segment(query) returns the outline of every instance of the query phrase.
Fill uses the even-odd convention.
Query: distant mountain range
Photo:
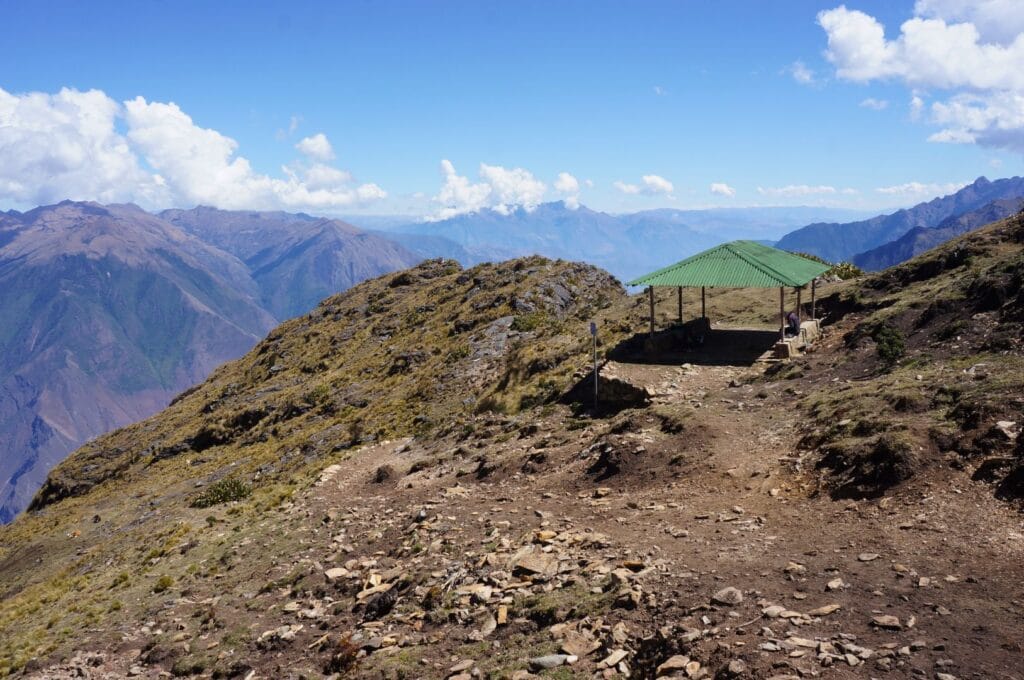
[[[900,238],[912,229],[937,227],[945,221],[984,207],[996,201],[1024,197],[1024,178],[1016,177],[991,181],[981,176],[973,183],[950,195],[942,197],[890,214],[848,223],[814,223],[787,234],[778,241],[777,247],[790,251],[811,253],[832,262],[853,260],[856,256]]]
[[[229,212],[204,208],[151,215],[135,206],[66,202],[25,212],[0,213],[0,407],[0,522],[6,522],[25,507],[51,467],[88,438],[148,416],[164,407],[174,395],[206,377],[217,366],[244,353],[281,320],[310,310],[319,300],[369,277],[410,266],[422,259],[396,243],[339,221],[278,213]]]
[[[279,320],[305,314],[324,298],[384,272],[406,268],[422,259],[392,240],[359,229],[342,221],[280,212],[225,211],[207,207],[201,207],[190,210],[167,210],[158,214],[161,218],[242,261],[259,290],[259,303]]]
[[[468,265],[532,254],[593,263],[627,280],[727,240],[743,238],[776,244],[783,249],[814,253],[832,261],[853,260],[868,270],[896,264],[953,237],[1020,210],[1024,179],[979,180],[955,193],[888,215],[842,223],[822,221],[862,218],[856,211],[806,207],[691,210],[663,209],[616,215],[557,202],[507,211],[484,210],[443,220],[413,222],[404,217],[367,216],[365,230],[343,221],[281,212],[224,211],[206,207],[149,214],[135,206],[66,202],[25,212],[0,212],[0,439],[8,445],[0,459],[0,522],[7,522],[28,503],[50,468],[84,440],[158,411],[177,393],[201,379],[222,362],[240,356],[279,321],[311,310],[321,299],[371,277],[404,268],[430,257],[450,257]]]
[[[867,271],[877,271],[901,263],[956,237],[1012,215],[1024,208],[1024,198],[1008,198],[996,200],[979,208],[960,215],[949,217],[937,226],[932,228],[916,227],[910,230],[897,239],[876,248],[854,256],[853,263]]]
[[[582,260],[602,267],[624,280],[629,279],[688,256],[724,241],[745,238],[772,242],[788,230],[814,219],[862,217],[864,213],[852,210],[805,207],[780,207],[692,210],[659,209],[618,215],[592,210],[584,206],[570,208],[563,202],[550,202],[529,210],[520,208],[509,211],[483,210],[438,221],[402,222],[374,216],[368,223],[417,253],[450,256],[468,266],[490,260],[499,260],[533,254],[572,260]],[[358,224],[360,217],[350,218]]]

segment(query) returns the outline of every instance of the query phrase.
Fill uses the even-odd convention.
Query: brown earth
[[[541,677],[651,677],[673,654],[689,657],[691,677],[895,677],[1022,678],[1024,522],[1018,512],[993,497],[989,485],[945,470],[917,476],[894,495],[878,500],[835,500],[821,493],[797,443],[801,427],[798,401],[813,381],[755,382],[767,364],[743,366],[611,363],[603,372],[649,389],[654,403],[600,421],[574,417],[561,405],[536,420],[480,416],[473,434],[424,444],[408,440],[382,442],[323,472],[320,482],[263,520],[274,547],[224,535],[223,571],[214,590],[195,588],[165,599],[144,628],[107,621],[86,649],[101,654],[90,668],[84,656],[63,668],[87,668],[88,677],[157,676],[163,671],[245,677],[463,677],[525,677],[532,658],[566,649],[583,653],[575,663],[540,672]],[[217,660],[222,639],[234,635],[257,639],[249,654]],[[717,605],[711,597],[727,586],[743,591],[742,603]],[[603,670],[600,663],[618,649],[626,652],[621,665]],[[514,564],[531,545],[539,559],[518,570]],[[822,349],[841,341],[842,325],[829,332]],[[29,677],[75,677],[52,667]],[[333,580],[324,573],[339,566],[345,573]],[[503,606],[508,622],[497,623]]]
[[[30,513],[0,532],[0,671],[33,677],[452,678],[686,677],[691,678],[1023,678],[1024,610],[1024,446],[1019,435],[1024,416],[1024,217],[1020,215],[868,279],[825,287],[820,303],[830,322],[821,341],[792,362],[764,361],[774,333],[716,326],[708,335],[674,328],[647,342],[645,299],[627,296],[610,276],[586,266],[535,258],[463,271],[443,261],[366,284],[277,329],[247,357],[222,369],[159,416],[99,439],[60,467]],[[712,316],[764,329],[775,316],[773,297],[747,291],[709,295]],[[590,318],[601,327],[603,408],[590,410],[590,339],[580,332]]]

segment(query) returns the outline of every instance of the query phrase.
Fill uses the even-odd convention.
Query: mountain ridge
[[[208,208],[154,215],[134,205],[67,201],[22,212],[0,213],[0,312],[6,323],[0,330],[0,436],[8,442],[8,454],[0,458],[0,523],[10,521],[27,503],[52,466],[84,440],[154,413],[185,388],[205,378],[214,367],[245,352],[282,319],[308,310],[323,298],[362,279],[412,264],[421,258],[394,243],[341,222],[300,214],[215,211]],[[246,263],[225,248],[250,258]]]
[[[691,348],[673,325],[675,295],[656,296],[658,333],[648,337],[647,296],[628,296],[612,275],[585,264],[530,258],[463,269],[451,261],[433,261],[362,283],[275,329],[247,355],[222,367],[159,414],[89,442],[55,470],[30,511],[0,530],[0,671],[40,678],[75,672],[239,676],[254,672],[374,678],[543,675],[549,663],[557,673],[604,674],[609,656],[620,674],[647,678],[689,665],[689,675],[771,677],[784,668],[810,676],[835,666],[910,677],[916,668],[962,668],[990,677],[1017,666],[1019,617],[1005,605],[1019,590],[1019,546],[1005,537],[1019,528],[1018,505],[1024,497],[1024,448],[1007,422],[1023,421],[1024,223],[1017,216],[979,230],[877,275],[822,285],[819,303],[829,320],[815,350],[786,361],[756,361],[777,335],[740,330],[773,324],[778,300],[761,292],[711,290],[707,307],[718,323]],[[591,409],[592,321],[597,324],[603,408]],[[903,644],[924,632],[935,644]]]
[[[906,209],[860,221],[842,224],[836,223],[815,223],[786,234],[775,246],[785,250],[814,254],[830,262],[848,261],[856,255],[897,239],[911,229],[917,227],[933,228],[949,217],[973,210],[998,199],[1024,196],[1024,177],[1002,178],[993,182],[984,177],[979,178],[952,194],[927,201]]]
[[[871,250],[853,256],[853,263],[866,271],[876,271],[899,264],[931,249],[951,239],[1019,212],[1024,202],[1024,198],[1007,198],[994,201],[974,210],[948,217],[936,227],[915,227],[897,239]]]

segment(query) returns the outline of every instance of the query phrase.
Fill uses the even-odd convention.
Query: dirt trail
[[[963,475],[919,480],[882,501],[836,501],[816,495],[797,450],[797,393],[778,383],[746,382],[760,367],[612,364],[606,372],[647,388],[655,397],[652,406],[571,427],[568,409],[559,406],[538,422],[485,420],[474,434],[435,442],[395,441],[364,448],[343,464],[326,469],[319,482],[266,524],[272,543],[236,545],[220,593],[194,592],[153,616],[169,630],[185,630],[214,596],[221,629],[249,631],[257,642],[234,667],[239,678],[320,677],[325,673],[377,678],[492,677],[581,677],[653,677],[657,670],[678,677],[794,678],[803,677],[1024,678],[1023,534],[1021,516]],[[108,644],[91,677],[156,676],[180,656],[180,632],[174,644],[142,646],[144,634]],[[571,666],[565,657],[550,670],[537,670],[536,659],[568,650],[581,652]],[[216,651],[217,633],[206,630],[191,644]],[[725,588],[735,588],[742,601],[712,602]],[[346,666],[346,648],[362,657]],[[53,669],[37,677],[71,677]]]

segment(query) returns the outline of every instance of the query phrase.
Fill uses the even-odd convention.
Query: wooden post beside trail
[[[683,322],[683,303],[682,286],[677,287],[678,316],[678,321],[681,325]]]
[[[653,339],[655,332],[655,306],[654,289],[653,285],[648,287],[649,298],[650,320],[650,335]]]
[[[811,319],[816,321],[816,312],[815,308],[816,294],[816,279],[812,279],[811,284]]]
[[[782,342],[785,342],[786,315],[785,310],[784,287],[780,287],[780,317],[781,321],[780,332],[780,338]]]
[[[706,320],[706,307],[705,292],[705,288],[703,285],[701,288],[701,316],[702,320]]]

